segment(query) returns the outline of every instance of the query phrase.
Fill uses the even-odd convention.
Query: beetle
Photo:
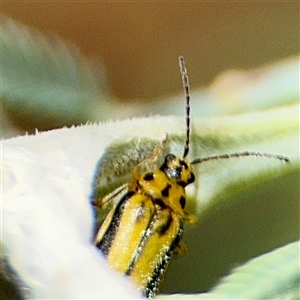
[[[188,160],[190,140],[190,95],[188,78],[184,58],[180,55],[179,62],[186,102],[186,138],[182,158],[168,152],[159,168],[149,171],[148,165],[157,160],[165,146],[167,138],[160,145],[156,147],[152,155],[133,167],[130,182],[122,185],[101,199],[95,199],[92,203],[94,207],[101,211],[109,202],[119,198],[98,226],[93,239],[94,245],[103,253],[111,267],[117,271],[130,277],[146,298],[153,298],[158,291],[173,254],[184,254],[186,247],[182,241],[185,223],[197,223],[197,217],[185,211],[186,201],[186,186],[195,182],[195,176],[193,172],[193,165],[212,160],[223,159],[234,157],[257,156],[275,158],[288,163],[289,158],[279,155],[254,151],[246,151],[229,154],[214,155]]]

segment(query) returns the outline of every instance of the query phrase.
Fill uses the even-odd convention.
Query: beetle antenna
[[[264,157],[273,158],[286,162],[290,162],[289,158],[285,157],[281,155],[272,154],[263,152],[249,151],[243,151],[245,152],[240,152],[229,154],[216,155],[208,156],[200,158],[197,158],[192,161],[191,164],[196,164],[201,163],[212,160],[224,159],[228,159],[234,157],[254,156]]]
[[[185,65],[184,57],[182,56],[179,57],[179,62],[180,72],[182,77],[182,81],[185,94],[186,106],[186,142],[185,142],[183,158],[184,158],[188,155],[189,151],[190,135],[190,100],[189,83],[188,79],[187,72]]]

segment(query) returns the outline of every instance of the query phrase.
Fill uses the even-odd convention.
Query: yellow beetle
[[[274,158],[288,162],[288,158],[282,156],[267,153],[246,151],[230,154],[214,155],[195,159],[189,162],[187,156],[189,152],[190,134],[190,99],[188,79],[183,57],[181,56],[179,61],[186,101],[186,140],[182,159],[172,154],[167,154],[160,168],[156,170],[144,172],[140,171],[144,165],[157,159],[161,153],[164,143],[156,148],[152,156],[146,159],[133,168],[131,182],[124,184],[103,198],[94,200],[93,205],[100,210],[118,195],[125,191],[124,195],[120,199],[112,208],[98,228],[93,240],[94,244],[106,257],[110,266],[119,272],[132,278],[138,289],[142,291],[145,297],[150,298],[154,297],[158,290],[173,254],[184,253],[186,247],[181,240],[184,229],[184,223],[196,223],[197,217],[185,211],[186,197],[185,187],[194,182],[195,176],[192,169],[192,165],[215,159],[226,159],[231,157],[252,156],[261,156]]]

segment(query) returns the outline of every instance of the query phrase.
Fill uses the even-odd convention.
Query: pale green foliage
[[[296,241],[280,248],[251,260],[243,265],[232,270],[230,274],[221,280],[209,293],[185,296],[183,295],[177,297],[181,299],[265,299],[282,300],[286,299],[293,300],[299,299],[300,292],[299,281],[299,254],[300,248],[299,241]],[[159,296],[158,299],[174,299],[174,296]]]
[[[45,129],[83,123],[90,119],[92,107],[98,102],[100,97],[104,100],[106,96],[103,74],[103,67],[96,61],[92,62],[83,58],[78,50],[74,45],[66,43],[56,36],[46,37],[36,30],[21,25],[3,16],[1,27],[1,92],[2,108],[5,115],[14,125],[31,131],[35,128]]]

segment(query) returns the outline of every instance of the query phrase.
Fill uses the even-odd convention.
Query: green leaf
[[[44,129],[50,129],[54,127],[70,126],[74,124],[86,123],[91,117],[91,112],[101,96],[103,107],[107,97],[103,69],[96,61],[89,61],[83,57],[75,46],[62,40],[56,36],[45,36],[36,30],[27,27],[4,17],[1,24],[1,91],[2,109],[14,124],[27,130],[31,131],[35,128]]]
[[[209,293],[194,295],[179,295],[175,298],[186,299],[274,299],[299,299],[300,288],[299,283],[300,279],[299,266],[299,261],[300,241],[294,242],[251,260],[243,265],[232,270],[230,274],[220,280],[220,281]],[[157,299],[174,299],[174,295],[170,296],[161,296]]]
[[[89,203],[99,159],[106,157],[106,166],[113,165],[115,179],[119,175],[118,168],[123,167],[124,156],[129,161],[124,170],[130,175],[130,161],[136,162],[136,157],[143,156],[140,151],[147,154],[155,143],[159,144],[169,132],[169,151],[182,156],[185,134],[184,118],[174,117],[154,117],[120,122],[61,129],[30,136],[26,136],[3,141],[2,173],[3,197],[2,215],[3,219],[2,243],[11,264],[25,283],[29,285],[37,297],[74,297],[79,294],[83,297],[107,297],[111,291],[107,288],[113,284],[118,287],[114,293],[128,290],[127,297],[135,297],[121,276],[109,272],[106,264],[90,241],[94,218]],[[252,157],[207,162],[194,167],[196,183],[187,189],[188,199],[187,211],[199,215],[198,226],[186,226],[184,237],[189,252],[183,258],[173,261],[166,277],[162,293],[202,293],[208,291],[222,277],[234,267],[242,264],[252,258],[299,239],[299,200],[298,105],[288,106],[257,113],[210,119],[194,118],[192,122],[191,158],[211,154],[250,150],[273,152],[290,157],[289,165],[275,159]],[[52,274],[63,274],[69,288],[63,290]],[[69,263],[61,265],[67,255]],[[111,173],[107,170],[104,177]]]

